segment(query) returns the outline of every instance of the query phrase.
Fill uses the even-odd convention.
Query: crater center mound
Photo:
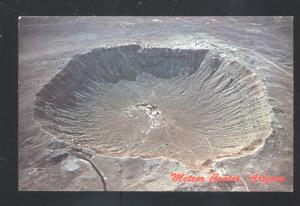
[[[60,138],[78,145],[92,148],[98,153],[115,156],[141,156],[150,158],[165,157],[176,160],[191,168],[198,169],[208,166],[207,162],[226,157],[233,157],[253,152],[271,132],[270,121],[270,111],[265,92],[261,83],[254,73],[238,62],[223,58],[218,51],[206,49],[197,49],[144,48],[138,45],[126,45],[116,47],[95,49],[88,53],[74,56],[70,61],[37,95],[35,111],[36,118],[41,122],[42,127]]]

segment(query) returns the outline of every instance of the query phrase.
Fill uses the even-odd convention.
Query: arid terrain
[[[19,17],[19,190],[48,191],[206,191],[293,191],[293,17]],[[207,179],[216,172],[221,176],[238,176],[240,181],[216,182],[175,181],[170,177],[173,172],[194,176],[202,176]],[[254,182],[248,177],[256,174],[284,177],[284,181],[264,182]]]

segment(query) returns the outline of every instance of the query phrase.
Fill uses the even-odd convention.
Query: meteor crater
[[[267,100],[267,96],[262,83],[253,72],[237,60],[225,58],[220,51],[212,49],[191,49],[149,48],[138,45],[123,45],[95,49],[85,54],[75,55],[65,67],[47,84],[37,94],[35,104],[35,116],[41,124],[43,128],[57,137],[76,145],[92,148],[97,153],[118,157],[129,156],[141,156],[147,158],[158,158],[163,157],[175,160],[190,168],[200,170],[212,164],[206,164],[222,158],[232,158],[251,153],[261,146],[272,131],[270,121],[270,107]]]

